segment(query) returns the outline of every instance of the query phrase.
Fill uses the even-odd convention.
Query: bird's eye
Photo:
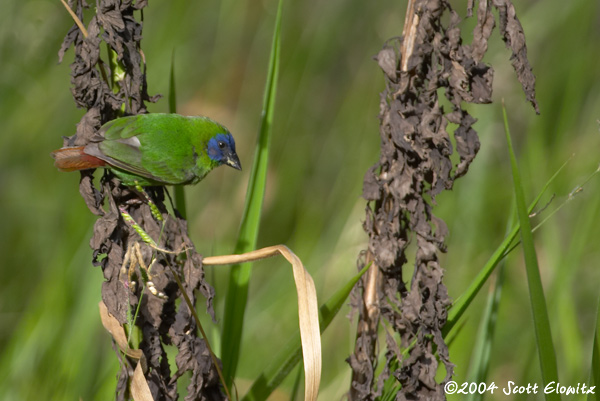
[[[225,147],[225,143],[222,141],[218,141],[218,144],[219,148],[224,149]]]

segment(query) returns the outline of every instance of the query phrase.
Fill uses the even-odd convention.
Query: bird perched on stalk
[[[235,147],[233,136],[226,128],[206,117],[187,117],[175,114],[165,114],[155,113],[123,117],[107,122],[86,146],[66,147],[56,150],[51,154],[55,160],[55,166],[62,171],[75,171],[103,167],[111,170],[126,186],[182,185],[198,183],[213,169],[223,163],[241,171],[241,165]]]

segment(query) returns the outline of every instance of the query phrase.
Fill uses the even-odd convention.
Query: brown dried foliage
[[[102,288],[102,298],[110,313],[125,325],[139,306],[139,313],[135,322],[141,333],[140,347],[148,363],[145,373],[154,400],[177,400],[177,379],[187,372],[192,372],[185,400],[221,400],[225,398],[221,391],[217,373],[204,340],[198,337],[196,324],[172,275],[171,268],[177,273],[189,298],[195,303],[198,290],[206,299],[208,312],[214,318],[212,303],[214,290],[204,279],[201,256],[196,252],[188,236],[186,220],[168,215],[164,202],[164,188],[153,188],[148,191],[160,210],[165,221],[164,226],[152,216],[150,208],[139,193],[124,187],[108,172],[101,178],[99,189],[94,186],[92,172],[82,172],[79,191],[91,212],[98,216],[90,244],[93,250],[93,264],[101,267],[105,278]],[[145,101],[156,101],[158,96],[148,97],[142,52],[140,47],[142,24],[135,19],[134,13],[147,5],[147,1],[117,0],[99,0],[96,4],[96,13],[87,25],[88,37],[84,36],[76,25],[69,30],[59,52],[60,61],[71,45],[74,49],[74,61],[71,65],[72,75],[72,92],[77,106],[88,109],[78,125],[76,134],[64,139],[65,146],[84,145],[95,135],[102,124],[118,116],[124,103],[126,114],[146,113]],[[127,273],[122,271],[123,258],[131,245],[142,240],[135,230],[122,219],[120,212],[121,207],[127,211],[135,220],[163,249],[178,250],[185,246],[186,252],[180,255],[159,252],[143,244],[143,258],[146,265],[155,257],[151,270],[155,287],[169,297],[165,300],[154,296],[139,284],[133,290]],[[116,392],[116,400],[130,399],[129,384],[136,363],[114,346],[121,365]],[[113,92],[107,78],[112,72],[100,58],[100,47],[104,41],[117,55],[120,66],[125,72],[124,79],[117,82],[119,91]],[[176,357],[177,372],[171,373],[164,345],[175,345],[179,351]],[[88,7],[84,0],[76,0],[74,6],[78,18],[83,21],[83,10]],[[138,264],[134,269],[139,282],[142,275]]]
[[[363,197],[368,201],[364,228],[369,237],[369,245],[359,259],[359,268],[373,262],[371,271],[365,276],[353,298],[354,308],[360,312],[355,350],[349,359],[354,374],[350,394],[351,400],[372,400],[382,394],[384,383],[392,374],[402,388],[396,395],[397,400],[429,399],[444,400],[443,386],[435,381],[439,359],[445,367],[445,383],[453,374],[453,366],[441,331],[446,321],[450,299],[443,281],[444,272],[439,261],[439,252],[445,252],[444,241],[448,231],[444,222],[432,214],[436,195],[452,187],[455,180],[466,173],[480,146],[478,136],[472,125],[477,121],[463,107],[464,103],[491,103],[493,68],[482,61],[495,20],[491,7],[498,9],[500,34],[512,53],[511,61],[528,99],[538,111],[534,89],[535,79],[527,59],[524,34],[510,0],[485,0],[479,2],[472,44],[464,44],[459,26],[461,19],[445,0],[417,0],[409,2],[403,38],[389,40],[375,58],[384,73],[386,88],[381,94],[380,119],[381,152],[379,161],[364,176]],[[378,326],[385,326],[386,343],[385,352],[386,362],[381,374],[376,378]],[[413,274],[409,285],[403,277],[403,267],[408,262],[406,252],[410,242],[417,240]],[[450,110],[445,110],[438,97],[442,92],[450,103]],[[448,130],[449,122],[455,126],[453,133],[456,145],[452,145]],[[450,156],[456,151],[460,158],[454,166]],[[474,3],[470,0],[467,14],[471,17]],[[404,358],[400,350],[408,350]]]

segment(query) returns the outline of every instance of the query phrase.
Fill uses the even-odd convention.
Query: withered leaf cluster
[[[355,350],[349,359],[353,374],[350,396],[351,400],[373,400],[382,394],[384,382],[391,378],[400,389],[396,395],[396,400],[445,399],[442,385],[435,381],[439,360],[446,370],[444,382],[453,376],[453,367],[442,333],[451,301],[443,281],[444,272],[439,261],[439,252],[445,252],[444,241],[448,231],[444,222],[433,215],[436,195],[452,187],[455,180],[466,173],[480,147],[478,136],[472,125],[477,121],[464,108],[464,103],[491,103],[493,68],[482,61],[495,21],[492,9],[498,9],[500,34],[512,52],[511,61],[528,99],[537,108],[534,89],[535,79],[527,59],[524,33],[510,0],[483,0],[478,3],[477,20],[471,44],[464,44],[460,28],[461,18],[445,0],[410,0],[403,36],[387,42],[376,58],[384,74],[386,86],[381,95],[380,112],[380,128],[381,150],[379,161],[364,174],[363,197],[368,201],[364,228],[369,238],[368,246],[359,259],[359,268],[372,262],[371,270],[363,278],[353,300],[359,319]],[[375,375],[378,358],[378,327],[385,326],[385,365],[379,377]],[[406,277],[407,247],[415,241],[416,253],[412,277]],[[472,16],[474,3],[470,0],[467,15]],[[455,151],[458,155],[457,162],[453,164],[451,156]],[[445,108],[440,98],[443,94],[448,101]],[[450,138],[450,131],[454,135],[455,147]]]
[[[178,275],[189,298],[195,304],[198,292],[206,298],[208,312],[214,318],[212,303],[214,290],[204,279],[201,256],[196,252],[188,236],[186,220],[168,214],[164,201],[164,188],[155,188],[147,190],[163,216],[165,226],[153,216],[148,203],[139,192],[124,187],[107,171],[101,179],[99,188],[94,186],[92,172],[85,171],[81,173],[80,192],[91,212],[98,216],[90,244],[93,250],[93,264],[102,268],[105,281],[102,286],[102,298],[109,312],[123,325],[128,324],[139,309],[134,324],[140,329],[141,339],[139,347],[144,353],[147,363],[144,373],[155,400],[177,400],[177,380],[187,372],[191,377],[185,400],[220,400],[225,398],[221,391],[217,373],[204,340],[198,337],[196,324],[175,281],[172,270]],[[77,106],[88,110],[79,122],[75,135],[65,138],[64,146],[85,145],[96,134],[102,124],[117,117],[123,107],[126,114],[146,113],[145,101],[155,101],[158,97],[148,97],[143,56],[140,46],[143,25],[133,15],[147,5],[147,1],[119,0],[97,0],[96,11],[87,25],[87,38],[76,25],[69,30],[59,51],[60,61],[69,48],[74,48],[74,60],[72,64],[72,92]],[[115,348],[121,366],[116,391],[116,400],[130,399],[129,383],[137,362]],[[126,211],[163,250],[186,250],[181,254],[160,252],[143,243],[140,236],[122,217],[121,210]],[[166,300],[152,295],[142,283],[141,265],[149,266],[154,287],[166,295]],[[171,372],[164,345],[174,345],[178,351],[176,358],[177,372]],[[84,22],[84,10],[89,7],[84,0],[76,0],[70,4],[80,20]],[[104,44],[116,54],[117,64],[111,64],[101,59],[101,48]],[[141,260],[130,253],[132,263],[124,264],[124,257],[136,242],[141,244]],[[121,76],[113,75],[117,70],[125,73]]]

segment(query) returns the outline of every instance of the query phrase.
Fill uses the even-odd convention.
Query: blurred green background
[[[113,398],[118,364],[98,315],[102,274],[92,266],[89,240],[94,219],[78,193],[78,175],[58,173],[48,153],[62,144],[61,135],[72,135],[83,112],[71,99],[69,65],[74,54],[69,50],[62,64],[57,64],[57,51],[72,21],[58,0],[3,1],[0,16],[0,114],[4,123],[0,137],[0,289],[0,400],[103,400]],[[355,274],[356,256],[366,243],[361,224],[365,214],[361,191],[363,174],[377,160],[379,93],[383,88],[382,73],[372,59],[387,38],[401,34],[406,2],[314,1],[286,1],[282,25],[282,57],[267,192],[258,246],[285,243],[298,254],[314,277],[321,302]],[[574,156],[550,189],[556,196],[548,209],[556,207],[598,167],[600,143],[600,2],[587,0],[514,1],[527,36],[530,60],[536,73],[540,116],[527,104],[509,63],[509,53],[495,31],[485,60],[495,66],[494,104],[470,107],[483,146],[468,174],[438,198],[437,214],[449,225],[448,252],[443,259],[450,296],[459,296],[503,237],[513,195],[511,176],[501,119],[500,98],[505,99],[528,198],[532,199],[562,163]],[[208,115],[227,125],[235,135],[244,173],[219,168],[199,185],[187,190],[191,236],[202,255],[230,254],[237,235],[256,136],[277,1],[152,1],[144,11],[143,49],[147,59],[149,94],[167,94],[171,55],[174,48],[179,113]],[[600,183],[595,179],[535,235],[562,382],[569,385],[587,381],[599,285]],[[297,324],[295,290],[287,264],[277,259],[255,264],[237,383],[242,390],[268,362],[274,350],[286,343]],[[507,260],[506,278],[488,381],[541,382],[521,251],[517,250]],[[339,399],[349,388],[350,372],[344,360],[353,350],[354,326],[345,316],[346,308],[323,336],[324,366],[321,400]],[[456,367],[456,382],[464,381],[486,294],[481,294],[467,314],[465,326],[449,350]],[[206,269],[217,291],[216,310],[221,317],[226,285],[226,267]],[[151,112],[167,112],[167,100],[147,105]],[[292,382],[288,379],[277,396],[288,400]],[[474,21],[465,21],[463,35],[469,41]],[[467,1],[455,1],[453,5],[463,18]],[[221,326],[210,328],[215,343]]]

